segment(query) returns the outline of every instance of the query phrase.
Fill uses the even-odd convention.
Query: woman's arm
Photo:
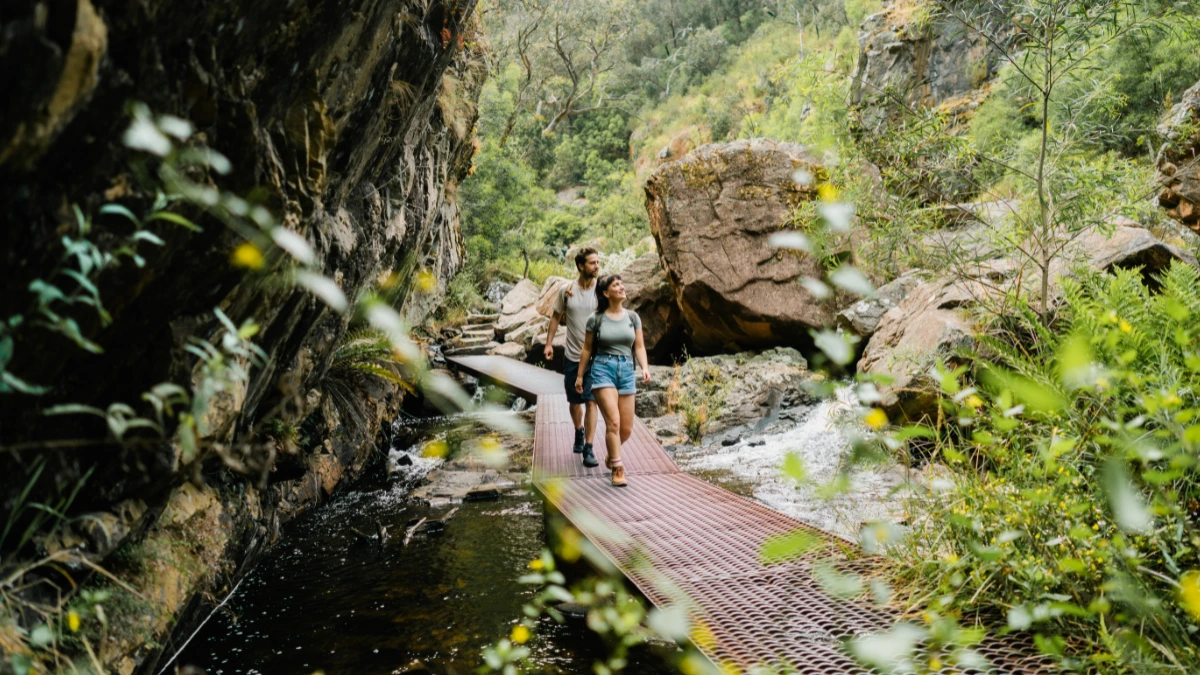
[[[642,370],[643,374],[643,382],[649,382],[650,378],[648,367],[648,359],[644,344],[644,338],[643,329],[639,328],[635,331],[635,355]]]
[[[593,334],[589,331],[585,337],[584,345],[582,346],[577,377],[575,384],[576,391],[582,394],[583,390],[583,379],[591,354],[593,338]]]

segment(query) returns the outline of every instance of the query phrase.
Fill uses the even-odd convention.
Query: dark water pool
[[[534,495],[518,489],[496,501],[464,503],[442,533],[417,535],[406,548],[402,543],[405,525],[415,518],[439,515],[449,509],[432,510],[405,500],[403,488],[365,482],[289,524],[277,546],[246,578],[222,611],[216,613],[186,647],[176,665],[196,665],[212,675],[299,673],[473,673],[482,662],[481,649],[508,634],[533,591],[515,582],[544,546],[542,504]],[[562,626],[546,619],[529,644],[538,673],[591,673],[591,663],[605,654],[604,645],[579,620]],[[632,653],[628,672],[638,675],[671,672],[662,657],[674,647],[655,644]],[[360,538],[351,528],[373,534],[377,521],[388,528],[390,540],[381,547]]]

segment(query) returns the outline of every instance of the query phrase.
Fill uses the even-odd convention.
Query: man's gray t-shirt
[[[567,334],[565,344],[565,358],[578,363],[581,357],[581,352],[586,335],[586,326],[589,318],[596,310],[595,281],[590,288],[584,289],[580,287],[577,280],[573,280],[566,284],[562,284],[556,293],[552,311],[556,314],[562,315]],[[573,295],[567,299],[564,291],[569,287],[573,289]]]
[[[595,333],[597,320],[601,321],[599,340],[593,343],[595,355],[615,355],[632,356],[632,349],[636,339],[636,331],[643,327],[639,315],[635,312],[626,309],[625,315],[617,319],[612,319],[606,314],[593,314],[587,321],[586,329],[588,333]]]

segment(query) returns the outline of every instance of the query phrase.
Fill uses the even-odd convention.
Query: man
[[[593,452],[593,444],[597,415],[597,408],[591,393],[591,377],[585,373],[582,394],[576,391],[575,384],[579,369],[579,362],[586,335],[586,327],[589,317],[595,312],[596,304],[595,290],[600,268],[598,252],[594,248],[585,247],[580,249],[574,258],[578,273],[578,278],[561,286],[556,293],[553,306],[553,312],[546,340],[545,357],[548,362],[554,357],[553,340],[560,324],[565,324],[567,332],[564,363],[564,380],[566,393],[575,430],[574,453],[583,453],[583,465],[594,468],[598,463]]]

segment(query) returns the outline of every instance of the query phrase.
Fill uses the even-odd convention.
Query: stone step
[[[470,336],[474,337],[485,336],[489,339],[493,338],[495,334],[495,330],[494,326],[489,328],[482,328],[468,329],[464,328],[461,332],[461,335],[465,337]]]
[[[467,336],[465,335],[454,339],[455,346],[472,346],[493,341],[493,336],[489,335],[483,335]]]
[[[497,342],[488,342],[487,343],[477,344],[468,346],[456,347],[449,349],[443,353],[447,356],[456,356],[479,355],[486,354],[490,350],[500,346]]]
[[[500,313],[484,314],[472,312],[468,314],[467,319],[468,322],[475,323],[494,322],[500,318]]]
[[[476,330],[495,330],[496,325],[493,321],[488,323],[475,323],[463,325],[460,329],[464,332]]]

